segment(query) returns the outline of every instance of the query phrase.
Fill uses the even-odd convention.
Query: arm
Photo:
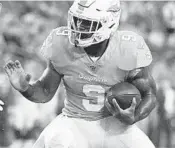
[[[126,81],[136,86],[139,91],[140,91],[142,98],[142,100],[138,107],[136,108],[135,113],[135,119],[134,123],[143,119],[147,117],[154,108],[156,104],[156,87],[155,82],[153,78],[150,74],[147,67],[143,67],[145,68],[140,68],[130,71],[127,76]]]
[[[120,108],[119,104],[117,103],[116,99],[114,99],[112,100],[112,104],[109,103],[108,99],[105,100],[105,104],[107,108],[112,115],[117,118],[122,122],[130,125],[135,123],[138,121],[143,119],[148,116],[155,106],[156,102],[156,89],[155,84],[153,79],[146,68],[139,68],[129,72],[125,80],[126,81],[133,84],[134,85],[138,88],[141,94],[142,98],[142,100],[137,108],[136,109],[137,102],[136,104],[136,100],[134,97],[131,105],[129,108],[125,109]]]
[[[54,68],[51,61],[53,61],[56,54],[57,55],[58,54],[61,42],[60,40],[61,38],[56,34],[61,31],[59,29],[55,29],[51,31],[51,32],[44,42],[42,46],[40,51],[43,56],[48,60],[47,67],[43,74],[39,80],[33,83],[29,84],[30,79],[30,75],[26,74],[19,61],[10,61],[6,64],[4,68],[9,78],[11,85],[17,90],[25,97],[29,100],[38,103],[42,103],[47,102],[52,99],[52,98],[56,91],[60,83],[62,77]],[[56,57],[59,58],[59,57],[60,56]],[[36,70],[38,69],[33,69]]]
[[[49,61],[48,61],[46,70],[44,72],[40,79],[35,82],[29,85],[30,77],[28,74],[26,74],[19,61],[14,61],[16,62],[10,61],[5,65],[5,71],[7,74],[9,78],[11,85],[17,90],[25,97],[29,100],[38,103],[44,103],[50,101],[55,93],[60,83],[61,79],[62,76],[55,70],[51,62]]]
[[[22,92],[20,93],[29,100],[33,102],[40,103],[44,103],[50,101],[54,95],[59,85],[61,80],[61,76],[54,68],[51,62],[49,61],[47,64],[47,68],[45,70],[43,74],[40,78],[40,79],[35,82],[31,84],[29,84],[29,86],[26,91]]]

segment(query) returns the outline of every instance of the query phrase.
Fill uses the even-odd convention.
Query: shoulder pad
[[[48,59],[51,60],[56,56],[58,56],[59,52],[62,48],[66,48],[64,46],[68,45],[67,44],[67,36],[68,34],[67,27],[58,27],[60,28],[53,29],[47,37],[42,46],[40,51],[43,56]]]
[[[119,33],[118,31],[119,47],[119,55],[117,63],[119,68],[125,70],[132,70],[136,68],[149,66],[152,61],[152,56],[150,50],[146,44],[142,36],[139,35],[133,32],[129,31],[120,31]]]

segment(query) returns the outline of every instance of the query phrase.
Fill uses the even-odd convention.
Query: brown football
[[[122,109],[126,109],[130,107],[132,103],[133,98],[135,97],[136,99],[137,104],[136,107],[138,106],[141,100],[141,95],[139,91],[135,86],[130,83],[126,82],[120,82],[122,83],[118,83],[111,87],[106,93],[106,98],[107,98],[109,103],[112,104],[112,99],[115,98],[117,102]]]

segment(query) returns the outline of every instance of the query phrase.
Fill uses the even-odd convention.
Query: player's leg
[[[155,148],[151,141],[149,139],[136,125],[128,126],[122,123],[117,119],[113,117],[108,117],[110,118],[106,118],[103,122],[104,125],[108,125],[104,128],[106,132],[106,134],[104,140],[104,148]]]
[[[40,136],[34,145],[33,148],[71,148],[80,148],[78,147],[88,148],[86,139],[85,139],[83,135],[79,130],[75,124],[72,119],[62,115],[60,115],[49,124],[41,134]]]
[[[111,116],[101,120],[100,122],[101,130],[104,130],[105,132],[105,134],[102,140],[103,142],[103,148],[128,148],[130,147],[126,147],[126,145],[119,139],[120,135],[124,133],[127,129],[129,127],[119,121],[118,119]]]
[[[124,133],[119,136],[120,141],[124,143],[126,146],[126,148],[155,148],[155,147],[151,141],[145,133],[139,129],[136,125],[132,125],[129,129],[127,129]]]

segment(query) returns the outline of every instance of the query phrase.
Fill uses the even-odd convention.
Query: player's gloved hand
[[[7,74],[9,78],[10,82],[15,89],[21,92],[23,92],[27,90],[29,86],[29,82],[31,77],[30,75],[25,73],[24,69],[22,67],[20,62],[18,61],[12,62],[14,61],[9,61],[4,67],[5,71]]]
[[[5,104],[4,103],[1,99],[0,101],[0,111],[3,111],[3,107],[1,107]]]
[[[108,101],[108,99],[106,99],[105,104],[107,108],[112,115],[120,120],[120,121],[130,125],[134,123],[135,119],[135,110],[137,103],[136,104],[136,100],[137,99],[133,98],[132,103],[130,107],[126,109],[122,109],[117,102],[116,99],[113,99],[112,102],[112,106]]]

